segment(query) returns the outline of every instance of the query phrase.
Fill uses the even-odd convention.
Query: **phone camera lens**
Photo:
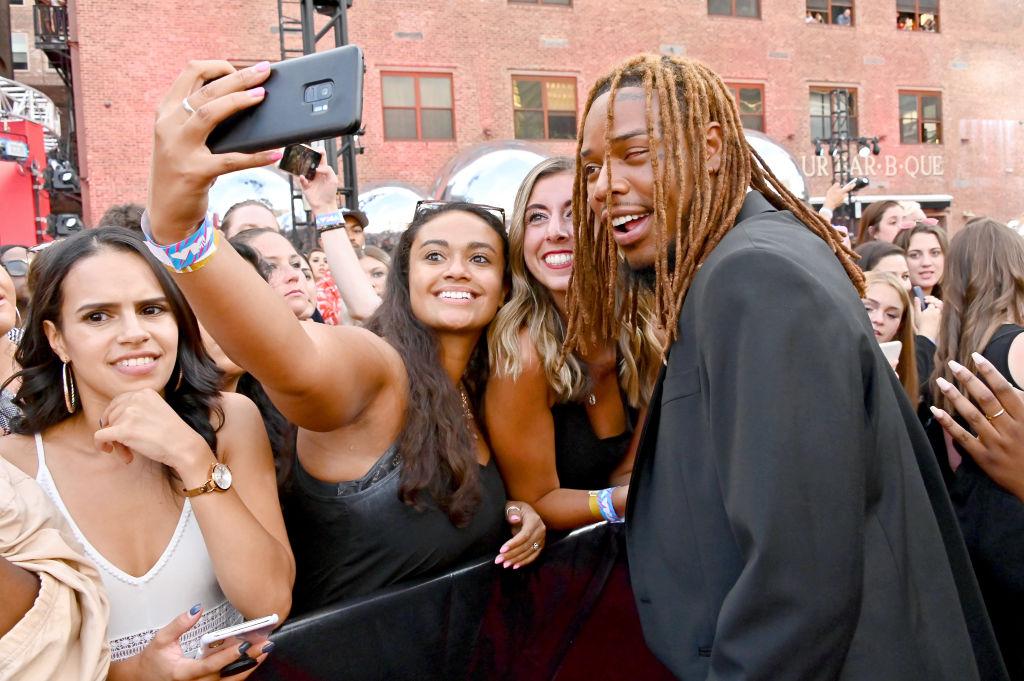
[[[325,99],[330,98],[333,92],[333,88],[332,84],[326,84],[319,86],[319,99]]]
[[[317,86],[309,86],[305,88],[304,95],[304,102],[308,103],[312,102],[316,100]]]

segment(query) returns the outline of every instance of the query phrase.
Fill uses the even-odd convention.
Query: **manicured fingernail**
[[[508,568],[512,563],[508,561],[507,561],[503,563],[503,568]]]
[[[503,545],[499,551],[500,554],[506,554],[509,549],[508,545]]]
[[[939,388],[943,391],[949,390],[953,386],[948,381],[941,377],[937,377],[936,381]]]
[[[258,63],[253,67],[255,71],[260,72],[267,72],[270,68],[270,61],[263,61]]]
[[[514,524],[521,522],[521,517],[516,515],[513,515],[509,517],[509,521]]]
[[[198,603],[193,606],[192,607],[189,611],[190,616],[194,616],[199,613],[202,608],[202,604]]]
[[[521,565],[517,564],[513,566],[513,570],[517,570],[521,567],[519,566]]]
[[[953,371],[954,374],[959,374],[966,371],[965,367],[953,360],[949,360],[948,364],[949,368]]]
[[[274,151],[269,154],[268,157],[272,161],[277,161],[283,158],[283,152],[279,151]]]
[[[976,352],[972,353],[972,358],[976,364],[980,366],[983,365],[988,364],[988,360],[979,353]]]
[[[938,417],[942,416],[944,412],[940,409],[934,406],[935,405],[930,405],[929,408],[931,412],[934,416]]]
[[[275,647],[275,643],[271,641],[268,641],[261,650],[261,654],[266,654],[272,652]]]
[[[256,87],[251,89],[247,91],[251,97],[256,98],[260,98],[264,96],[266,91],[261,85],[260,87]]]
[[[238,651],[240,655],[245,655],[252,645],[250,641],[243,641],[243,643],[238,647]]]
[[[500,555],[496,557],[494,561],[495,564],[500,564],[502,561],[504,556]]]

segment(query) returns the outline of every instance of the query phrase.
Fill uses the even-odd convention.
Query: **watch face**
[[[232,481],[232,475],[230,469],[224,464],[216,464],[213,470],[212,477],[213,481],[218,488],[222,490],[226,490],[230,488]]]

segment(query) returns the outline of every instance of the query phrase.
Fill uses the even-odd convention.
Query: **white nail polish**
[[[953,360],[949,360],[948,365],[953,372],[957,373],[961,371],[966,371],[966,369],[960,364]]]
[[[949,389],[953,386],[948,381],[941,377],[937,377],[936,381],[940,390],[944,391]]]
[[[976,364],[980,366],[988,363],[988,360],[983,357],[980,353],[975,352],[971,355]]]

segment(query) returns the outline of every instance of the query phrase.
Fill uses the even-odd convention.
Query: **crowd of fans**
[[[337,176],[326,163],[301,185],[318,226],[319,243],[306,254],[295,249],[267,204],[242,199],[215,222],[205,217],[206,199],[175,187],[173,163],[205,164],[183,153],[156,159],[148,215],[137,205],[115,206],[92,228],[39,251],[9,244],[0,253],[0,421],[9,435],[1,439],[0,670],[38,679],[76,668],[67,678],[205,679],[241,655],[263,660],[273,642],[192,659],[203,633],[273,612],[283,619],[491,555],[502,568],[522,569],[541,557],[549,533],[624,518],[633,462],[666,341],[651,299],[622,283],[612,294],[619,324],[585,352],[564,350],[574,250],[574,160],[554,157],[534,167],[519,187],[513,212],[469,203],[422,203],[405,231],[368,246],[366,214],[337,206]],[[866,279],[864,306],[878,343],[901,342],[894,368],[930,439],[946,481],[1011,678],[1024,679],[1024,546],[1023,401],[1013,389],[1024,385],[1024,239],[993,219],[973,219],[952,237],[916,204],[882,201],[866,206],[853,239]],[[212,246],[172,277],[155,245],[186,241],[199,222]],[[204,151],[177,138],[169,121],[188,112],[171,105],[157,122],[158,148]]]

